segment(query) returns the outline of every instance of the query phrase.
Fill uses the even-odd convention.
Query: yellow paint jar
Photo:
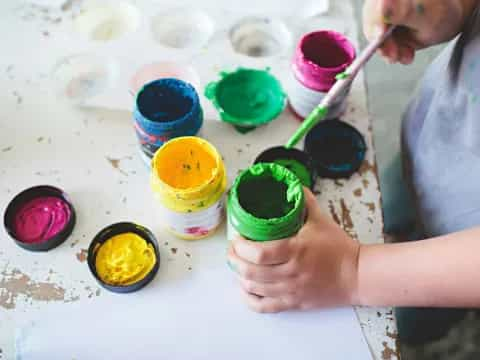
[[[152,164],[151,187],[160,204],[161,217],[168,230],[180,238],[191,240],[208,237],[217,229],[224,219],[224,194],[226,189],[227,181],[225,166],[219,153],[210,143],[203,139],[196,137],[179,137],[164,144],[155,154]]]

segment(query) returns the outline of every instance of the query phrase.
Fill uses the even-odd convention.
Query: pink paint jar
[[[291,108],[299,117],[303,118],[307,117],[320,102],[336,81],[336,76],[340,73],[344,72],[347,68],[354,60],[356,56],[355,48],[349,40],[341,34],[333,31],[317,31],[306,34],[300,41],[296,50],[292,65],[294,80],[289,96],[289,100]],[[346,107],[346,100],[349,93],[349,88],[338,99],[330,109],[327,118],[331,119],[339,117],[344,111]]]

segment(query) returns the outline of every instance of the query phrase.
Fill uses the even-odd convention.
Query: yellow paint
[[[226,190],[227,181],[225,167],[220,154],[209,142],[197,137],[180,137],[165,143],[156,153],[153,160],[151,183],[152,189],[159,200],[165,207],[173,211],[184,213],[189,213],[198,211],[208,208],[220,199]]]
[[[134,284],[146,277],[153,268],[157,260],[152,244],[148,244],[145,239],[134,233],[124,233],[112,237],[102,244],[98,250],[96,257],[96,268],[98,276],[107,284],[117,286],[125,286]]]
[[[187,189],[199,187],[211,180],[217,170],[217,165],[215,156],[205,144],[196,138],[188,137],[179,142],[173,143],[163,149],[155,159],[155,166],[158,175],[161,180],[172,187],[178,189]]]

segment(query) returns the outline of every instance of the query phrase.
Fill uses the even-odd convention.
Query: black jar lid
[[[101,286],[110,291],[117,293],[129,293],[137,291],[143,288],[153,280],[158,271],[160,263],[160,258],[158,242],[152,232],[146,228],[137,224],[128,222],[122,222],[110,225],[99,232],[92,241],[89,247],[87,260],[90,271]],[[96,267],[96,255],[101,246],[108,240],[117,235],[124,234],[126,233],[134,233],[144,239],[147,243],[152,245],[153,247],[156,259],[154,266],[145,277],[134,283],[129,285],[112,285],[107,283],[98,275]]]
[[[286,167],[299,177],[303,185],[312,189],[315,187],[317,176],[317,172],[313,160],[310,155],[303,151],[293,148],[289,149],[280,146],[267,149],[258,156],[253,164],[262,163],[276,163]],[[309,174],[308,180],[304,174],[301,174],[301,170],[297,169],[294,163],[291,164],[287,163],[293,160],[301,165],[302,165]]]
[[[312,157],[319,176],[332,179],[348,178],[359,169],[365,158],[367,148],[365,140],[361,133],[356,129],[350,125],[337,119],[338,120],[326,120],[321,122],[310,131],[305,140],[305,151]]]
[[[75,210],[67,194],[62,190],[56,187],[48,185],[42,185],[29,188],[16,195],[7,207],[4,216],[4,225],[7,232],[10,235],[17,245],[27,250],[34,251],[48,251],[62,244],[71,234],[74,228],[76,221],[76,215]],[[23,240],[16,228],[15,222],[17,213],[21,210],[24,205],[36,199],[47,198],[51,197],[57,198],[67,206],[69,211],[68,219],[62,229],[54,235],[44,240],[34,241],[31,242]]]

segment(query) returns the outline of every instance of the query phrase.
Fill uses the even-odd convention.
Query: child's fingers
[[[384,43],[380,51],[383,57],[387,58],[391,64],[399,60],[397,58],[398,52],[398,46],[394,39],[390,38],[384,42]]]
[[[400,58],[399,62],[404,65],[408,65],[412,63],[414,59],[415,55],[415,50],[412,48],[408,46],[400,46]]]
[[[261,297],[254,295],[244,291],[242,291],[244,297],[249,307],[253,310],[260,313],[276,313],[292,309],[295,307],[293,305],[286,302],[279,298]]]
[[[380,13],[382,14],[383,20],[386,24],[402,25],[406,25],[408,22],[412,7],[412,0],[405,0],[401,1],[395,0],[380,0]]]
[[[285,263],[291,258],[291,250],[292,244],[290,239],[279,240],[264,242],[249,241],[241,237],[239,237],[233,240],[233,247],[236,254],[241,258],[251,263],[259,265],[277,265]]]
[[[307,217],[307,222],[315,222],[322,221],[325,219],[321,211],[316,197],[309,188],[304,187],[305,203],[308,219]]]
[[[283,282],[267,283],[263,283],[245,279],[240,277],[240,283],[244,291],[251,294],[263,297],[279,297],[284,295],[288,292],[286,286]]]
[[[244,259],[237,254],[233,246],[229,249],[228,256],[228,264],[237,275],[246,280],[264,283],[270,283],[282,281],[290,278],[293,271],[290,263],[279,265],[260,265],[249,262]]]

